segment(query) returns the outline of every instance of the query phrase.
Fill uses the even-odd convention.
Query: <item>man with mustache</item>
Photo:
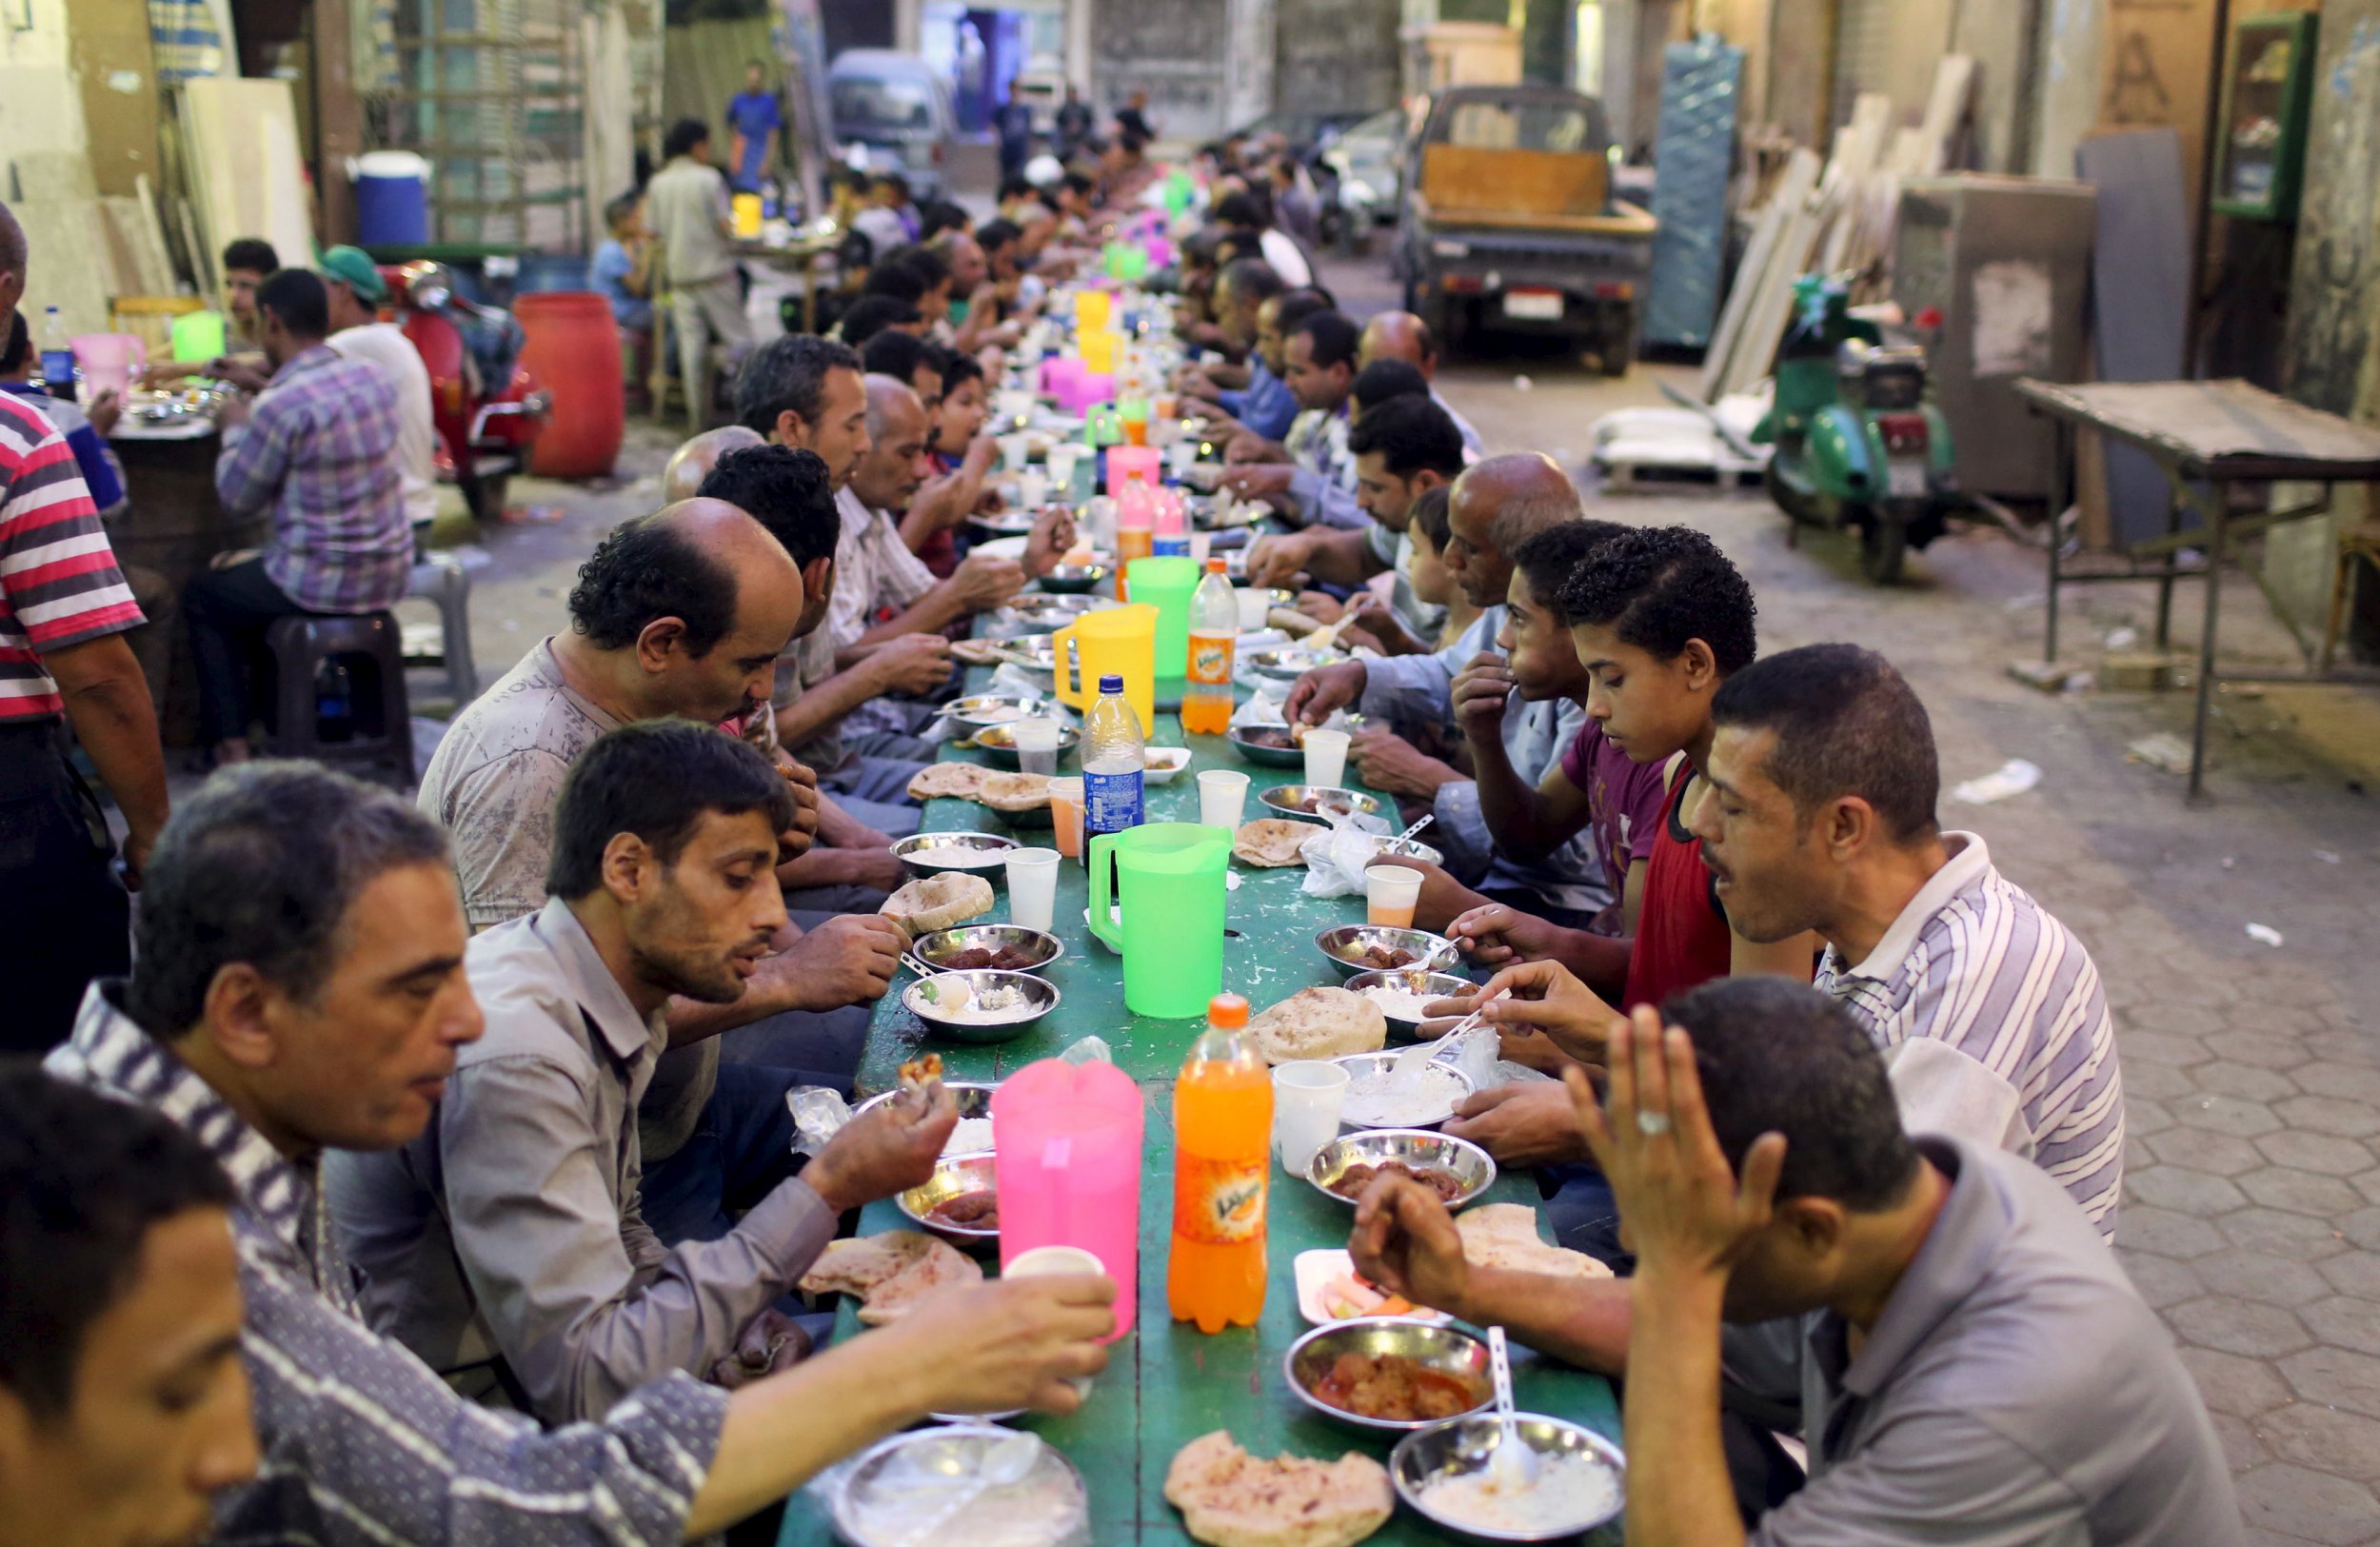
[[[330,1188],[345,1244],[367,1277],[367,1319],[411,1349],[466,1395],[526,1407],[549,1423],[591,1418],[673,1368],[702,1376],[732,1354],[751,1322],[792,1287],[832,1238],[840,1213],[926,1180],[957,1118],[950,1097],[895,1101],[850,1123],[801,1175],[771,1185],[724,1236],[664,1246],[641,1215],[637,1109],[669,1038],[665,1008],[673,998],[726,1005],[743,996],[786,920],[775,874],[776,835],[791,818],[786,783],[757,749],[685,721],[624,725],[594,742],[572,764],[556,806],[547,902],[540,911],[480,934],[466,952],[466,972],[487,1018],[487,1035],[465,1050],[428,1130],[402,1149],[333,1157]]]

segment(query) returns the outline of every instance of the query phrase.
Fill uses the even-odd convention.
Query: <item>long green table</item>
[[[1140,1083],[1146,1101],[1137,1326],[1112,1348],[1110,1365],[1081,1410],[1065,1418],[1032,1416],[1017,1421],[1066,1454],[1086,1480],[1096,1545],[1187,1542],[1180,1517],[1162,1497],[1165,1471],[1175,1452],[1199,1436],[1225,1427],[1252,1453],[1334,1458],[1351,1448],[1386,1461],[1390,1443],[1312,1414],[1286,1386],[1280,1364],[1288,1346],[1308,1328],[1297,1308],[1292,1261],[1304,1249],[1344,1246],[1353,1210],[1275,1167],[1268,1212],[1268,1294],[1259,1324],[1210,1337],[1170,1319],[1164,1294],[1172,1203],[1172,1089],[1181,1061],[1204,1021],[1137,1017],[1124,1008],[1120,960],[1088,934],[1085,870],[1078,863],[1061,864],[1054,922],[1067,954],[1044,973],[1063,995],[1058,1012],[1012,1042],[980,1047],[935,1038],[890,995],[878,1006],[861,1076],[862,1094],[892,1087],[900,1063],[930,1046],[952,1080],[993,1081],[1094,1033],[1106,1041],[1118,1065]],[[1260,1008],[1307,986],[1339,981],[1311,941],[1320,929],[1363,921],[1362,898],[1315,899],[1302,893],[1303,868],[1254,869],[1233,862],[1237,888],[1229,894],[1222,986]],[[1252,766],[1221,737],[1180,737],[1176,717],[1160,712],[1157,743],[1190,746],[1192,767],[1146,793],[1148,821],[1197,821],[1196,771],[1218,766],[1251,773],[1247,816],[1264,815],[1256,791],[1301,778],[1297,770]],[[1619,1418],[1608,1381],[1515,1349],[1516,1400],[1522,1409],[1565,1417],[1617,1438]],[[976,802],[936,799],[925,806],[924,830],[1005,832],[1037,841]],[[823,1506],[806,1493],[789,1504],[779,1547],[820,1547],[836,1539]],[[1371,1541],[1397,1544],[1446,1540],[1427,1520],[1403,1508]],[[1486,1200],[1539,1204],[1537,1189],[1526,1178],[1501,1176]],[[865,1211],[862,1233],[911,1227],[889,1200]],[[859,1330],[846,1301],[838,1336]],[[1006,918],[1005,890],[989,920]],[[954,747],[946,758],[976,758]]]

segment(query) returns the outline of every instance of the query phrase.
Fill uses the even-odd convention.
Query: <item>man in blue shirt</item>
[[[725,110],[725,121],[734,138],[729,175],[730,187],[738,191],[758,192],[763,174],[773,163],[774,135],[785,125],[778,95],[764,85],[764,66],[756,59],[747,63],[744,89],[732,98]]]
[[[1220,327],[1230,344],[1248,352],[1245,367],[1216,366],[1187,368],[1180,387],[1186,396],[1213,404],[1243,428],[1265,440],[1279,440],[1286,433],[1299,407],[1278,372],[1280,337],[1290,324],[1280,320],[1280,307],[1287,297],[1285,285],[1269,265],[1258,258],[1241,258],[1225,266],[1215,282],[1214,308]],[[1267,317],[1271,318],[1271,350],[1267,349]]]

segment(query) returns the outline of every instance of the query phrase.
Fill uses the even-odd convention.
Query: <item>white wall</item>
[[[80,93],[69,64],[66,0],[9,0],[8,9],[15,13],[0,30],[0,157],[12,158],[25,152],[61,151],[82,156],[88,148]],[[25,12],[19,9],[30,2],[30,30],[16,30]],[[17,191],[0,182],[0,198]]]

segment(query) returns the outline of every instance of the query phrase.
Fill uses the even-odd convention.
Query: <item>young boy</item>
[[[93,504],[103,517],[113,513],[126,498],[121,466],[106,440],[121,414],[122,400],[114,390],[104,391],[92,399],[88,411],[74,402],[53,397],[32,379],[39,360],[31,346],[24,308],[12,311],[4,344],[0,342],[0,389],[22,400],[47,417],[66,439]]]
[[[653,322],[650,290],[652,246],[643,227],[641,201],[632,192],[614,200],[605,209],[610,234],[597,248],[590,267],[590,278],[596,289],[606,297],[618,326],[626,332],[650,333]]]
[[[1444,609],[1444,621],[1430,645],[1432,651],[1448,648],[1477,621],[1479,609],[1469,603],[1442,560],[1450,534],[1449,490],[1441,486],[1426,491],[1415,500],[1407,526],[1412,546],[1410,584],[1415,597],[1423,604]]]

